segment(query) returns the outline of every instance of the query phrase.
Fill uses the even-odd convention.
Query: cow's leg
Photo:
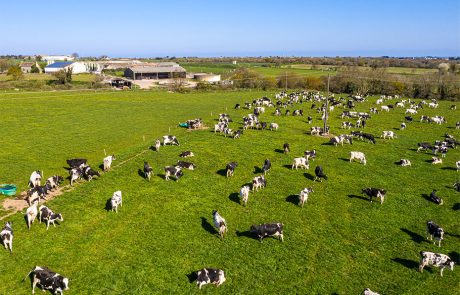
[[[35,294],[35,287],[38,282],[39,284],[39,281],[36,277],[34,273],[32,280],[32,294]]]
[[[443,271],[445,267],[446,266],[441,266],[440,269],[441,278],[443,275]]]
[[[46,230],[50,229],[49,228],[50,221],[48,218],[46,221]]]
[[[284,238],[283,233],[280,233],[279,236],[280,241],[283,242],[284,240]]]

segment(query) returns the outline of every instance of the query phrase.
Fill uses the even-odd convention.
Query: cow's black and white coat
[[[83,167],[87,166],[87,159],[79,158],[75,158],[77,159],[72,159],[66,160],[66,161],[70,168],[85,168]]]
[[[120,191],[115,191],[112,196],[110,201],[111,207],[111,211],[115,211],[117,214],[118,210],[118,206],[122,207],[122,192]]]
[[[376,188],[366,188],[362,190],[362,193],[367,195],[369,197],[370,201],[371,202],[372,202],[372,198],[375,197],[380,199],[380,201],[381,205],[384,201],[385,196],[386,192],[384,189]]]
[[[215,210],[212,213],[213,217],[213,221],[214,225],[218,230],[219,234],[222,239],[224,238],[224,235],[228,230],[227,226],[226,221],[218,212],[219,211]]]
[[[63,218],[61,213],[57,214],[47,207],[43,205],[39,207],[39,222],[41,223],[42,221],[46,222],[46,227],[47,231],[49,229],[49,225],[52,224],[55,226],[55,222],[58,221],[63,221]]]
[[[439,248],[442,240],[443,240],[444,236],[444,230],[438,225],[432,221],[428,221],[427,224],[427,234],[429,239],[432,240],[434,236],[435,240],[434,242],[435,244],[437,240],[438,242],[438,246]]]
[[[32,284],[32,294],[36,293],[35,292],[35,288],[37,285],[44,290],[51,290],[52,294],[60,294],[62,295],[64,290],[69,290],[69,279],[57,273],[52,271],[46,267],[35,266],[29,273],[26,277],[29,276],[31,280]]]
[[[194,155],[192,151],[186,151],[182,152],[179,156],[180,157],[186,158],[187,157],[193,157]]]
[[[309,195],[312,192],[314,192],[313,188],[304,188],[299,194],[299,206],[303,207],[305,202],[307,202]]]
[[[272,236],[279,237],[280,241],[284,241],[283,232],[283,224],[281,223],[268,223],[270,224],[252,225],[249,231],[253,234],[262,242],[262,240],[266,237]]]
[[[446,268],[450,268],[452,272],[455,264],[453,260],[448,256],[444,254],[437,253],[425,251],[421,251],[420,254],[421,257],[419,267],[419,271],[422,272],[425,266],[432,266],[439,267],[441,276],[443,276],[443,270]]]
[[[430,194],[430,200],[435,203],[439,205],[442,205],[443,203],[442,197],[441,199],[436,193],[438,191],[434,189],[433,190]]]
[[[58,175],[53,175],[55,176],[49,177],[46,181],[45,185],[47,189],[48,190],[52,190],[59,187],[59,185],[63,182],[64,178],[63,177]]]
[[[215,284],[217,287],[224,283],[226,279],[225,276],[224,271],[220,269],[209,268],[205,268],[203,269],[198,271],[197,274],[197,278],[196,282],[199,287],[200,290],[203,285],[210,284]]]
[[[40,171],[38,170],[32,172],[29,181],[29,186],[33,188],[33,187],[40,186],[41,184],[41,180],[42,176]]]
[[[178,140],[177,140],[176,136],[170,135],[167,135],[163,136],[163,143],[164,147],[166,145],[178,145],[178,146],[180,145]]]
[[[177,167],[178,166],[184,169],[193,170],[197,167],[196,166],[194,163],[182,161],[179,160],[177,163]]]
[[[258,191],[259,188],[263,188],[266,187],[266,181],[264,176],[262,175],[255,177],[252,182],[252,190],[254,190]]]
[[[271,163],[269,159],[265,159],[264,164],[262,168],[262,169],[264,173],[265,176],[270,170],[271,168]]]
[[[115,156],[113,155],[112,155],[105,157],[103,160],[103,170],[106,171],[110,170],[111,169],[111,165],[114,160],[116,160]]]
[[[12,223],[13,222],[6,222],[5,226],[2,229],[0,233],[0,239],[5,248],[5,249],[10,250],[10,253],[12,253],[13,234]]]
[[[183,172],[181,167],[177,166],[167,166],[164,168],[165,174],[165,179],[168,180],[170,176],[174,176],[176,179],[177,182],[183,175]]]
[[[230,177],[233,176],[235,170],[238,165],[238,163],[236,162],[229,162],[231,163],[227,163],[226,168],[226,177]]]
[[[38,201],[34,201],[30,207],[28,208],[27,208],[25,217],[27,222],[28,229],[30,230],[31,226],[31,225],[35,220],[38,214]]]
[[[401,160],[397,163],[403,167],[407,166],[411,166],[411,164],[410,160],[406,159],[399,159]]]
[[[143,170],[145,178],[147,178],[150,182],[151,177],[153,173],[153,168],[149,165],[147,161],[144,161],[144,165]]]

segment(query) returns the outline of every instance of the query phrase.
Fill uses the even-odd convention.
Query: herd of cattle
[[[289,94],[282,92],[275,96],[276,103],[265,97],[243,104],[246,109],[254,108],[253,113],[243,117],[242,129],[232,130],[229,125],[233,121],[228,114],[220,114],[214,131],[236,139],[241,137],[244,131],[250,128],[260,130],[278,130],[279,124],[259,121],[259,116],[269,108],[275,108],[273,115],[278,116],[282,115],[281,108],[291,107],[295,103],[312,102],[311,108],[322,114],[324,118],[337,107],[349,108],[341,113],[340,118],[357,118],[356,122],[342,121],[342,130],[354,127],[365,129],[366,121],[373,117],[368,113],[353,111],[357,103],[366,102],[366,97],[354,96],[347,100],[343,98],[335,99],[334,96],[328,98],[311,92],[297,92]],[[25,198],[29,205],[26,211],[25,217],[29,231],[37,216],[40,223],[45,221],[47,231],[50,225],[64,220],[62,214],[56,213],[45,205],[38,206],[41,200],[46,200],[48,193],[58,188],[64,180],[62,176],[54,175],[46,179],[45,185],[41,185],[43,171],[33,171],[28,182],[30,187]],[[69,279],[45,267],[35,266],[27,276],[31,278],[33,294],[37,285],[44,290],[49,288],[55,295],[68,289]],[[427,142],[418,143],[417,151],[433,152],[432,164],[440,164],[449,150],[457,147],[460,143],[452,135],[446,134],[443,141],[436,141],[432,144]],[[382,111],[388,112],[393,108],[409,106],[405,114],[415,114],[427,104],[429,108],[438,108],[437,101],[416,103],[410,100],[402,100],[397,97],[382,97],[376,101]],[[99,172],[89,166],[86,159],[67,159],[70,185],[83,178],[90,182],[92,178],[102,176]],[[247,206],[250,192],[265,188],[267,184],[266,175],[272,167],[271,161],[267,158],[262,165],[263,175],[254,176],[251,185],[242,185],[239,194],[243,205]],[[442,277],[445,267],[453,270],[454,262],[450,257],[444,254],[422,251],[419,267],[421,273],[426,266],[440,267]],[[250,226],[250,233],[262,242],[265,237],[278,237],[280,241],[284,240],[282,222],[254,225]],[[329,143],[336,146],[345,144],[353,145],[353,138],[376,144],[375,136],[360,130],[354,130],[349,133],[330,137]],[[206,268],[198,271],[196,283],[199,287],[211,283],[219,286],[226,280],[224,271],[220,269]],[[196,164],[179,160],[176,165],[164,167],[165,181],[173,177],[178,181],[184,174],[182,169],[195,170]],[[293,158],[291,169],[310,169],[310,160],[314,160],[317,155],[316,150],[305,150],[303,157]],[[426,223],[428,238],[437,240],[439,248],[444,237],[444,229],[431,220]],[[13,231],[11,222],[7,222],[0,233],[0,238],[5,248],[12,253],[13,243]],[[216,209],[212,213],[214,225],[222,239],[228,231],[227,222]],[[370,202],[377,197],[382,205],[387,191],[382,188],[369,187],[362,189],[362,194],[367,195]],[[162,142],[158,138],[153,145],[158,153],[161,146],[180,145],[175,135],[165,135]],[[122,191],[115,191],[109,202],[111,211],[118,212],[118,207],[122,205]],[[302,188],[298,196],[299,206],[303,207],[307,201],[310,194],[315,192],[312,187]],[[367,161],[364,153],[360,151],[351,151],[349,162],[356,160],[366,166]],[[447,123],[443,116],[428,117],[422,115],[421,122],[434,122],[438,124]],[[329,128],[313,126],[310,131],[311,135],[329,135]],[[233,177],[238,162],[228,162],[226,166],[226,177]],[[114,155],[103,158],[103,170],[107,173],[116,157]],[[150,181],[154,169],[145,160],[143,170],[145,178]],[[318,164],[315,168],[315,181],[329,178]],[[201,118],[187,121],[189,129],[197,129],[203,126]],[[430,200],[442,206],[443,202],[434,189],[430,195]],[[385,139],[396,139],[397,135],[392,131],[383,131],[380,138]],[[400,125],[401,131],[414,119],[410,116],[405,116],[405,122]],[[193,151],[184,151],[178,157],[185,158],[194,156]],[[401,166],[411,166],[411,160],[401,159],[397,163]],[[282,150],[286,154],[290,153],[290,143],[285,143]],[[292,116],[303,116],[303,110],[297,109],[292,112]],[[372,107],[370,113],[375,114],[379,113],[378,107]],[[382,105],[385,101],[389,101],[397,99],[395,104]],[[363,294],[378,294],[366,288]],[[456,182],[453,187],[460,192],[460,183]],[[460,169],[460,161],[456,161],[457,173]],[[460,130],[460,122],[456,122],[456,128]],[[307,123],[311,124],[312,119],[309,115]],[[241,105],[237,104],[234,109],[241,109]],[[436,157],[438,151],[443,158]],[[285,115],[290,115],[290,111],[286,110]]]

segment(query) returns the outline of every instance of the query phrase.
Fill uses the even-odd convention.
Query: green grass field
[[[327,139],[310,135],[306,116],[313,116],[313,126],[321,126],[321,115],[310,109],[311,103],[294,106],[304,109],[305,117],[273,117],[271,109],[261,116],[261,121],[276,122],[281,126],[278,132],[247,130],[240,139],[226,138],[211,131],[219,112],[228,112],[234,120],[230,127],[239,129],[242,119],[250,110],[234,110],[232,106],[266,95],[273,97],[273,93],[247,91],[180,94],[159,92],[0,93],[0,105],[3,138],[0,153],[0,183],[16,183],[24,191],[32,170],[44,170],[45,178],[54,174],[67,175],[65,159],[83,157],[96,169],[102,162],[104,151],[117,157],[113,170],[88,183],[83,181],[75,189],[47,203],[48,207],[63,214],[64,222],[46,231],[44,224],[35,223],[28,232],[22,213],[9,217],[15,231],[12,256],[7,250],[0,249],[0,294],[30,294],[30,281],[20,282],[34,265],[46,266],[71,279],[69,294],[359,294],[367,287],[382,294],[458,294],[460,290],[460,270],[445,270],[442,279],[437,268],[429,267],[422,273],[417,272],[420,250],[446,253],[459,262],[460,242],[459,211],[460,193],[454,191],[452,185],[459,176],[454,167],[460,156],[460,149],[450,150],[441,166],[427,163],[432,154],[414,151],[418,142],[439,140],[447,132],[460,139],[460,132],[454,128],[460,112],[448,110],[451,103],[441,102],[438,109],[423,109],[416,115],[444,115],[448,123],[442,126],[416,122],[409,124],[406,130],[397,130],[404,117],[404,110],[398,109],[375,115],[369,121],[365,131],[380,137],[382,130],[394,130],[399,137],[394,140],[378,140],[376,145],[356,141],[352,146],[336,147],[327,144]],[[267,188],[250,194],[247,208],[239,204],[237,193],[242,185],[250,182],[267,157],[272,161],[272,170],[267,176]],[[204,267],[216,267],[225,270],[227,281],[218,288],[208,285],[201,290],[188,277],[195,271]],[[186,171],[179,182],[164,180],[162,167],[177,163],[179,152],[193,150],[195,157],[187,159],[197,165],[196,171]],[[285,241],[268,238],[262,243],[245,235],[251,224],[283,222]],[[426,240],[424,223],[431,219],[441,225],[446,233],[441,249]],[[292,159],[302,155],[305,149],[317,149],[317,159],[310,163],[310,170],[291,170]],[[214,208],[227,220],[229,231],[224,240],[219,239],[211,225]],[[388,192],[384,204],[362,198],[361,189],[369,186],[385,188]],[[154,140],[166,134],[176,135],[182,145],[161,147],[160,153],[148,149]],[[192,132],[176,127],[178,123],[201,116],[210,129]],[[123,191],[123,205],[117,213],[105,211],[106,203],[116,189]],[[332,134],[349,133],[341,128],[340,109],[336,109],[331,117]],[[305,187],[315,188],[304,208],[299,207],[295,196]],[[350,151],[364,151],[368,162],[366,166],[348,161]],[[321,183],[312,181],[315,165],[322,165],[330,180]],[[154,167],[155,175],[149,183],[140,174],[145,159]],[[220,174],[229,161],[239,161],[234,177],[228,179]],[[435,187],[445,204],[438,206],[424,198]],[[413,167],[399,167],[393,163],[402,158],[410,158]],[[285,141],[291,144],[291,153],[287,155],[280,152]],[[358,111],[368,111],[372,102],[357,105]]]

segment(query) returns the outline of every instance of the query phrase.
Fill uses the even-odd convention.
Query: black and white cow
[[[192,163],[183,161],[178,161],[177,164],[177,166],[181,167],[183,169],[194,170],[196,167],[196,165]]]
[[[290,147],[289,143],[284,143],[283,148],[283,150],[285,154],[290,152]]]
[[[82,175],[89,181],[90,181],[96,176],[100,177],[100,173],[93,169],[89,166],[86,166],[86,167],[82,169]]]
[[[350,151],[350,160],[348,161],[352,162],[355,159],[359,160],[362,164],[366,165],[367,161],[366,162],[366,158],[363,152],[352,151],[351,153]]]
[[[420,253],[421,257],[419,267],[419,271],[422,272],[425,266],[432,266],[439,267],[441,276],[443,276],[443,270],[446,268],[450,268],[452,272],[454,267],[455,262],[448,256],[444,254],[436,253],[425,251],[421,251]]]
[[[181,167],[177,166],[167,166],[164,168],[165,172],[165,180],[169,180],[170,175],[171,176],[175,176],[177,182],[183,175],[183,172]]]
[[[38,214],[38,201],[34,201],[30,207],[28,208],[27,208],[25,217],[27,222],[28,229],[30,230],[31,226],[31,225],[35,220]]]
[[[66,160],[66,161],[70,168],[82,168],[86,166],[87,166],[87,159],[79,158],[75,158],[77,159],[72,159]]]
[[[436,193],[437,191],[438,190],[434,189],[433,190],[430,194],[430,200],[435,203],[439,205],[442,205],[443,203],[442,197],[441,199]]]
[[[270,171],[271,167],[271,163],[269,159],[265,159],[262,169],[262,170],[264,173],[264,175],[268,174],[266,173]]]
[[[155,151],[158,152],[159,152],[161,144],[160,138],[159,140],[158,138],[155,142]]]
[[[143,169],[144,177],[148,179],[150,182],[151,176],[153,173],[153,168],[149,165],[147,161],[144,161],[144,165]]]
[[[457,121],[456,124],[456,129],[460,129],[460,121]]]
[[[181,157],[185,158],[188,157],[192,157],[194,156],[193,152],[189,151],[185,151],[183,152],[178,156]]]
[[[57,214],[47,207],[43,205],[39,207],[39,222],[41,223],[42,221],[46,222],[46,227],[47,231],[49,229],[49,225],[52,224],[55,226],[55,222],[58,221],[63,221],[63,218],[61,213]]]
[[[367,287],[364,291],[363,295],[381,295],[378,293],[373,291],[368,288]]]
[[[312,117],[310,116],[307,117],[308,124],[311,124],[312,122]]]
[[[457,161],[456,164],[457,172],[459,172],[460,168],[460,161]]]
[[[454,188],[457,192],[460,192],[460,182],[456,182],[456,184],[455,182],[453,186]]]
[[[304,151],[304,156],[307,160],[308,162],[309,160],[310,159],[315,160],[316,156],[316,154],[317,154],[315,149],[312,150],[308,150]]]
[[[291,169],[295,169],[294,168],[297,170],[300,165],[301,168],[308,169],[309,169],[309,161],[304,157],[298,157],[300,158],[295,158],[293,159],[293,163]]]
[[[372,198],[375,197],[380,199],[380,201],[381,205],[384,201],[385,196],[386,192],[384,189],[374,188],[366,188],[362,190],[362,193],[367,195],[369,197],[370,201],[371,202],[372,202]]]
[[[442,164],[442,158],[436,157],[432,157],[432,164]]]
[[[279,237],[280,241],[284,241],[283,232],[283,224],[281,223],[268,223],[270,224],[252,225],[249,231],[253,234],[262,242],[263,238],[271,236]]]
[[[78,168],[73,168],[69,171],[70,175],[70,185],[73,185],[74,182],[82,178],[83,173],[82,169],[77,167]]]
[[[120,191],[115,191],[112,196],[110,200],[111,210],[112,211],[118,212],[118,206],[122,207],[122,192]]]
[[[203,269],[198,271],[197,274],[197,278],[196,282],[199,287],[200,290],[203,285],[210,284],[215,284],[217,287],[224,283],[226,279],[225,276],[224,271],[220,269],[206,268]]]
[[[311,188],[304,188],[299,194],[299,206],[303,207],[305,202],[307,202],[309,194],[315,191]]]
[[[225,219],[219,214],[217,210],[212,211],[214,227],[215,226],[218,229],[220,237],[223,239],[224,238],[224,234],[229,231],[228,230],[227,225]]]
[[[409,122],[413,122],[413,117],[409,116],[405,116],[405,120]]]
[[[103,170],[106,171],[110,170],[112,162],[116,159],[114,155],[112,155],[105,157],[103,160]]]
[[[400,125],[400,130],[405,130],[407,126],[406,123],[402,122]]]
[[[399,159],[401,160],[397,163],[403,167],[407,166],[411,166],[411,164],[410,160],[406,159]]]
[[[250,190],[250,187],[248,186],[243,186],[240,190],[239,194],[243,202],[243,205],[246,206],[247,204],[248,199]]]
[[[241,129],[237,130],[234,134],[233,138],[235,139],[240,138],[243,133],[243,130],[239,130]]]
[[[227,163],[226,168],[226,177],[230,177],[233,176],[234,172],[234,171],[238,165],[238,163],[236,162],[229,162],[231,163]]]
[[[386,138],[391,139],[397,138],[396,134],[392,131],[383,131],[381,138],[386,139]]]
[[[13,234],[12,223],[13,222],[6,222],[5,226],[2,229],[0,233],[0,239],[5,248],[5,249],[10,250],[10,253],[12,253]]]
[[[170,145],[175,145],[179,146],[180,145],[176,137],[177,136],[170,135],[167,135],[163,136],[163,144],[164,146],[169,144]]]
[[[59,187],[59,185],[63,182],[64,178],[61,176],[55,175],[51,177],[49,177],[46,181],[45,185],[47,189],[47,190],[51,190]]]
[[[428,221],[427,224],[427,234],[429,239],[432,240],[434,235],[435,240],[434,243],[436,243],[436,239],[438,242],[438,247],[440,247],[441,241],[444,237],[444,230],[438,225],[432,221]]]
[[[348,128],[347,129],[353,128],[351,127],[354,127],[354,124],[351,122],[350,122],[344,121],[346,122],[342,122],[342,128],[344,129]]]
[[[328,178],[328,177],[324,172],[322,168],[322,166],[316,166],[315,170],[315,174],[316,176],[314,180],[314,181],[319,180],[322,182],[321,178],[322,179],[323,177],[326,181]]]
[[[40,199],[46,199],[46,196],[48,192],[48,189],[46,185],[44,186],[37,186],[27,191],[26,198],[27,201],[29,205],[35,200],[40,201]]]
[[[430,150],[434,152],[435,149],[430,143],[426,142],[422,142],[417,144],[418,145],[417,152],[421,151],[419,150],[423,150],[425,151]]]
[[[327,134],[329,131],[329,126],[327,126],[325,130],[323,127],[311,127],[311,135],[320,135]]]
[[[254,178],[253,177],[252,184],[252,188],[253,192],[254,190],[258,191],[259,188],[263,188],[266,187],[266,181],[264,176],[262,175],[261,175]]]
[[[37,285],[44,290],[51,290],[52,294],[60,294],[62,295],[64,290],[69,290],[69,279],[59,274],[52,271],[46,267],[35,266],[29,273],[26,277],[30,277],[32,284],[32,294],[36,293],[35,292],[35,288]]]
[[[40,186],[41,184],[41,180],[42,176],[40,171],[38,170],[32,172],[29,181],[29,186],[33,188],[33,187]]]

